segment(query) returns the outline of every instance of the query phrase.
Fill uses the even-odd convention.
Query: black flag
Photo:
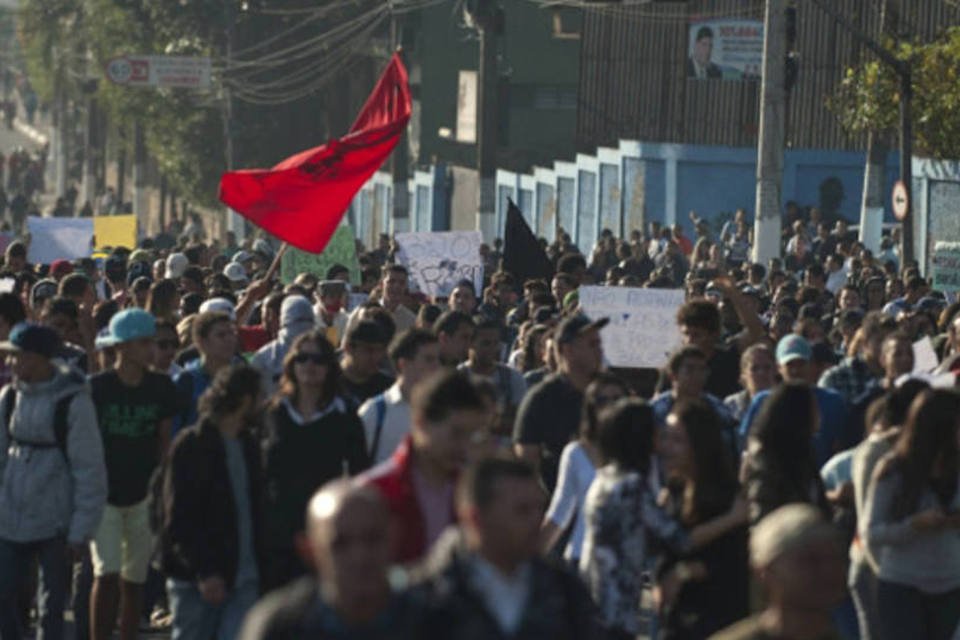
[[[544,279],[549,281],[553,274],[554,269],[543,248],[523,217],[522,213],[512,200],[508,199],[508,208],[504,238],[503,261],[503,270],[509,272],[521,283],[529,279]]]

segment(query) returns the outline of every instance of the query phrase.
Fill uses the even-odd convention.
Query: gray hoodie
[[[280,329],[276,339],[266,344],[253,355],[250,362],[251,366],[261,373],[264,391],[268,397],[273,395],[283,371],[283,362],[286,355],[296,338],[315,327],[315,317],[313,309],[308,299],[302,296],[295,295],[285,298],[282,304],[280,316]]]
[[[5,424],[0,426],[0,539],[18,542],[30,542],[63,535],[70,544],[80,544],[91,539],[100,521],[107,494],[107,482],[103,448],[94,407],[85,377],[78,371],[59,365],[53,379],[40,383],[27,384],[13,381],[18,391],[9,426],[15,437],[27,441],[56,443],[53,425],[55,408],[59,399],[69,395],[74,396],[69,406],[66,454],[57,446],[39,448],[10,441]],[[0,400],[0,416],[6,415],[6,400]]]

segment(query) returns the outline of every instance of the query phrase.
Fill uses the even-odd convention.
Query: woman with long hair
[[[742,420],[756,394],[772,387],[776,379],[776,365],[774,353],[770,346],[764,341],[751,346],[744,351],[740,359],[740,381],[743,387],[742,391],[729,395],[723,400],[737,424]]]
[[[165,279],[151,284],[146,303],[146,311],[150,313],[158,320],[162,320],[176,324],[179,320],[178,314],[180,303],[180,296],[176,284],[173,280]]]
[[[525,374],[535,370],[543,366],[545,345],[546,339],[550,330],[548,325],[537,324],[530,327],[523,336],[522,351],[520,358],[520,371]]]
[[[585,500],[585,531],[579,566],[580,571],[599,610],[601,623],[611,638],[633,638],[641,632],[639,613],[644,571],[648,562],[649,537],[678,552],[686,552],[704,545],[746,521],[746,513],[741,501],[736,501],[729,511],[689,531],[659,508],[647,479],[654,451],[656,425],[653,410],[647,403],[633,399],[622,399],[599,414],[597,441],[604,466],[599,468]]]
[[[369,465],[362,423],[346,401],[340,395],[340,367],[333,347],[322,332],[310,331],[297,338],[286,355],[279,389],[269,407],[263,444],[268,530],[268,550],[272,574],[268,580],[268,587],[280,586],[305,572],[294,551],[294,539],[303,529],[306,504],[320,486],[337,477],[358,474]]]
[[[670,640],[706,638],[749,614],[749,578],[747,546],[746,522],[692,553],[678,553],[668,548],[658,571],[658,589],[662,619],[660,637]],[[729,448],[725,442],[717,415],[702,399],[678,402],[669,414],[660,441],[660,452],[668,480],[667,512],[674,516],[688,530],[728,512],[739,495],[739,486]]]
[[[750,519],[754,524],[779,507],[792,502],[807,502],[822,509],[827,518],[830,514],[813,449],[813,437],[819,429],[819,412],[814,390],[806,384],[789,382],[782,384],[769,395],[753,424],[749,434],[743,466],[744,481],[750,506]]]
[[[554,547],[572,522],[573,528],[563,553],[564,560],[576,567],[579,561],[585,526],[583,510],[583,504],[600,462],[600,454],[597,444],[597,432],[598,414],[602,409],[629,395],[629,391],[622,379],[610,373],[604,372],[597,375],[585,390],[582,417],[578,439],[565,446],[560,458],[557,485],[543,522],[541,531],[542,549],[546,554]]]
[[[960,482],[958,439],[960,423],[960,393],[946,390],[926,391],[912,402],[905,427],[892,452],[879,463],[868,491],[860,531],[865,540],[868,559],[875,566],[878,578],[877,595],[878,628],[882,640],[908,637],[943,640],[953,637],[960,620]]]

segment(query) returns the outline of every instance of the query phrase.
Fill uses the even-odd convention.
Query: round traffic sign
[[[125,84],[129,82],[133,74],[133,69],[130,61],[126,58],[121,57],[112,59],[106,64],[106,73],[108,78],[113,82],[117,84]]]
[[[909,195],[905,184],[902,180],[898,180],[895,184],[892,193],[892,204],[893,212],[897,220],[903,221],[906,218],[909,207]]]

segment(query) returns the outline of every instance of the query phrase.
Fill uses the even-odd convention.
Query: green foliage
[[[899,59],[910,63],[912,71],[912,111],[916,154],[935,158],[960,159],[960,83],[957,76],[960,71],[960,27],[951,27],[934,41],[926,44],[904,43],[887,46]],[[877,61],[870,61],[856,68],[848,68],[835,93],[828,101],[828,105],[846,130],[857,133],[867,131],[882,132],[899,130],[900,79],[893,69]]]

